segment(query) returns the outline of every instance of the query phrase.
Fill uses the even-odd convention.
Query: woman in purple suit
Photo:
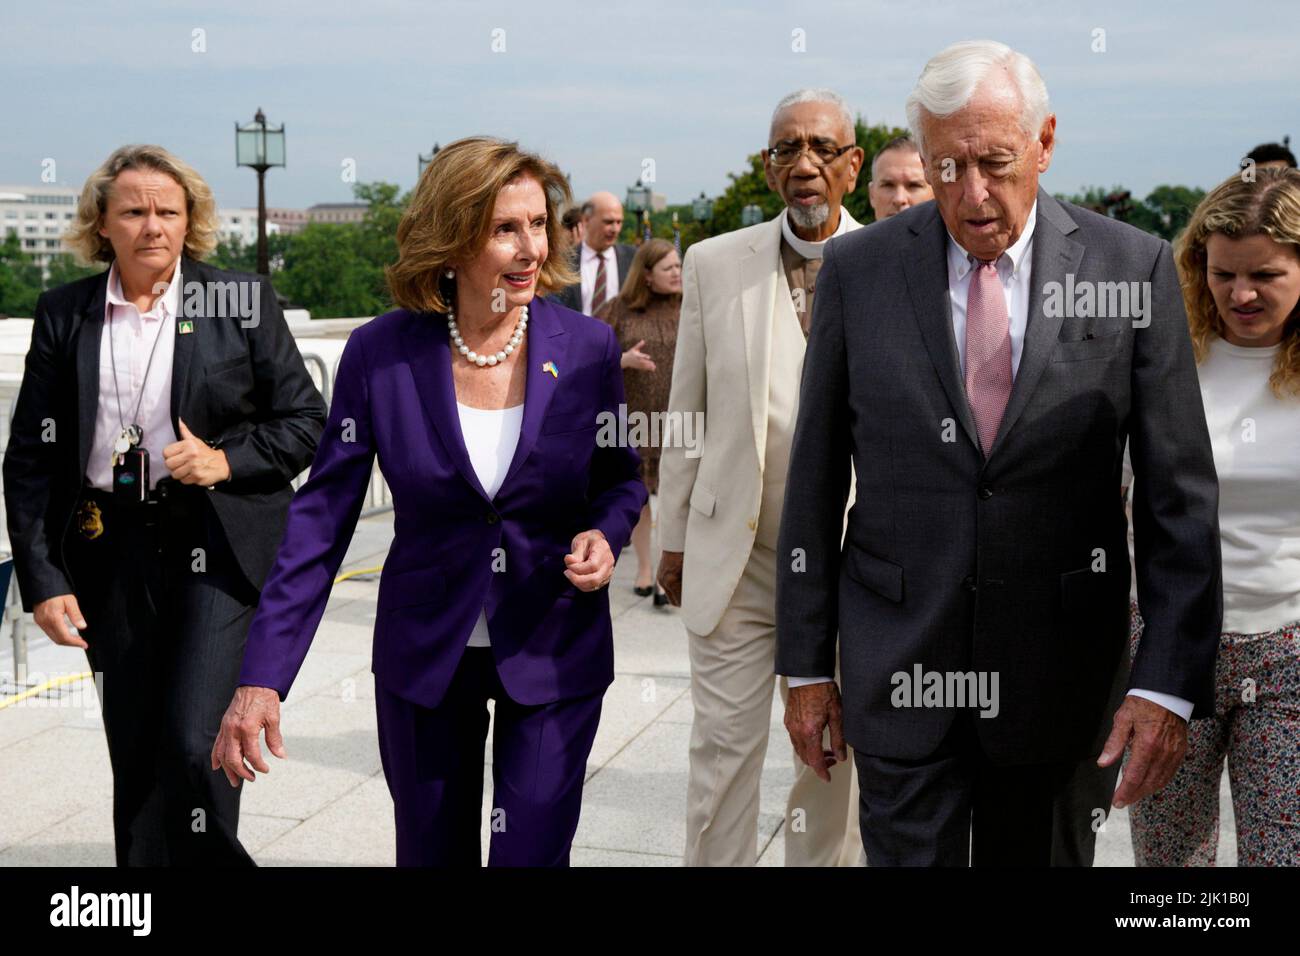
[[[569,194],[564,176],[554,165],[507,142],[476,136],[443,147],[422,175],[398,229],[399,259],[387,275],[398,308],[353,331],[340,362],[328,421],[310,476],[291,505],[287,529],[249,634],[240,680],[211,755],[234,786],[268,769],[258,747],[261,730],[273,755],[284,757],[278,709],[304,659],[358,519],[376,456],[393,496],[395,535],[380,581],[373,652],[380,752],[395,811],[398,865],[479,865],[483,767],[489,698],[495,700],[493,823],[489,865],[567,865],[580,810],[582,784],[605,690],[613,679],[612,628],[606,586],[647,498],[634,449],[597,443],[603,411],[614,416],[624,399],[618,342],[609,326],[535,295],[571,284],[557,204]]]

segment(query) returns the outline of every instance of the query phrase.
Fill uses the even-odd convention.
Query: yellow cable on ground
[[[0,702],[1,710],[49,689],[93,677],[92,672],[84,672],[76,675],[67,675],[57,678],[53,678],[23,692]]]
[[[382,566],[378,566],[373,568],[361,569],[347,572],[335,578],[333,583],[336,584],[360,575],[378,573],[382,571]]]

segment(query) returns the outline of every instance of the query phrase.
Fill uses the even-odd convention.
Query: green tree
[[[273,233],[268,236],[268,251],[276,293],[320,318],[347,317],[379,314],[388,307],[389,297],[383,269],[397,259],[396,229],[409,197],[400,195],[400,188],[393,183],[357,183],[353,191],[357,199],[369,205],[362,223],[310,223],[297,233]],[[256,246],[233,239],[222,241],[210,260],[220,268],[256,272]]]
[[[400,195],[400,189],[395,183],[358,183],[353,191],[356,199],[368,204],[367,213],[359,228],[358,253],[369,268],[370,295],[386,309],[390,299],[384,270],[398,260],[397,229],[411,194]]]
[[[83,265],[73,255],[63,253],[51,257],[47,270],[47,275],[43,284],[46,289],[54,288],[101,272],[107,267],[105,263],[96,263],[92,265]]]
[[[367,203],[368,209],[361,226],[374,244],[374,252],[378,260],[387,263],[396,261],[397,254],[396,231],[411,195],[400,196],[400,187],[394,184],[383,182],[355,184],[354,195],[358,201]]]
[[[1120,220],[1172,242],[1185,226],[1195,208],[1205,196],[1205,191],[1197,187],[1162,185],[1157,187],[1144,199],[1136,200],[1130,197],[1126,203],[1118,204],[1108,201],[1113,197],[1128,193],[1122,186],[1117,185],[1108,190],[1097,186],[1087,187],[1084,192],[1071,195],[1056,194],[1058,198]]]
[[[382,278],[382,268],[366,259],[362,230],[353,224],[310,223],[293,236],[284,256],[284,267],[274,280],[278,292],[294,303],[310,310],[315,318],[327,318],[375,315],[383,311],[385,299],[379,296],[377,279]]]
[[[32,258],[22,250],[21,243],[16,232],[9,232],[0,246],[0,314],[24,317],[30,317],[34,314],[36,301],[42,290],[42,278],[40,269]]]
[[[1196,207],[1205,198],[1205,190],[1195,187],[1159,185],[1145,198],[1140,209],[1130,221],[1136,225],[1171,241],[1183,230]]]
[[[219,241],[217,247],[208,260],[215,267],[228,270],[252,273],[257,273],[257,252],[256,243],[245,244],[237,235]],[[273,232],[267,235],[268,258],[273,280],[275,275],[282,266],[285,253],[293,237],[287,233]]]

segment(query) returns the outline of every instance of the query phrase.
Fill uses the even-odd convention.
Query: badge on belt
[[[81,502],[77,514],[77,521],[78,529],[82,536],[88,540],[94,540],[103,534],[104,528],[102,512],[97,503],[89,498]]]

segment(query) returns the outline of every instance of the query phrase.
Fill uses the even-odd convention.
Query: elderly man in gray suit
[[[804,479],[786,495],[779,540],[777,671],[788,676],[825,678],[790,690],[784,723],[807,764],[821,768],[825,727],[839,760],[851,744],[860,774],[861,832],[871,865],[1089,865],[1120,756],[1131,754],[1112,806],[1122,808],[1164,787],[1184,757],[1189,717],[1212,714],[1214,665],[1221,613],[1216,479],[1179,286],[1167,242],[1053,198],[1037,186],[1053,155],[1055,124],[1041,77],[1030,59],[997,42],[971,41],[950,46],[927,64],[906,107],[937,200],[829,243],[820,272],[792,452]],[[1139,482],[1134,514],[1139,602],[1148,627],[1131,670],[1127,658],[1129,565],[1120,484],[1125,438]],[[840,547],[851,456],[858,491]],[[838,637],[844,699],[833,679]]]

